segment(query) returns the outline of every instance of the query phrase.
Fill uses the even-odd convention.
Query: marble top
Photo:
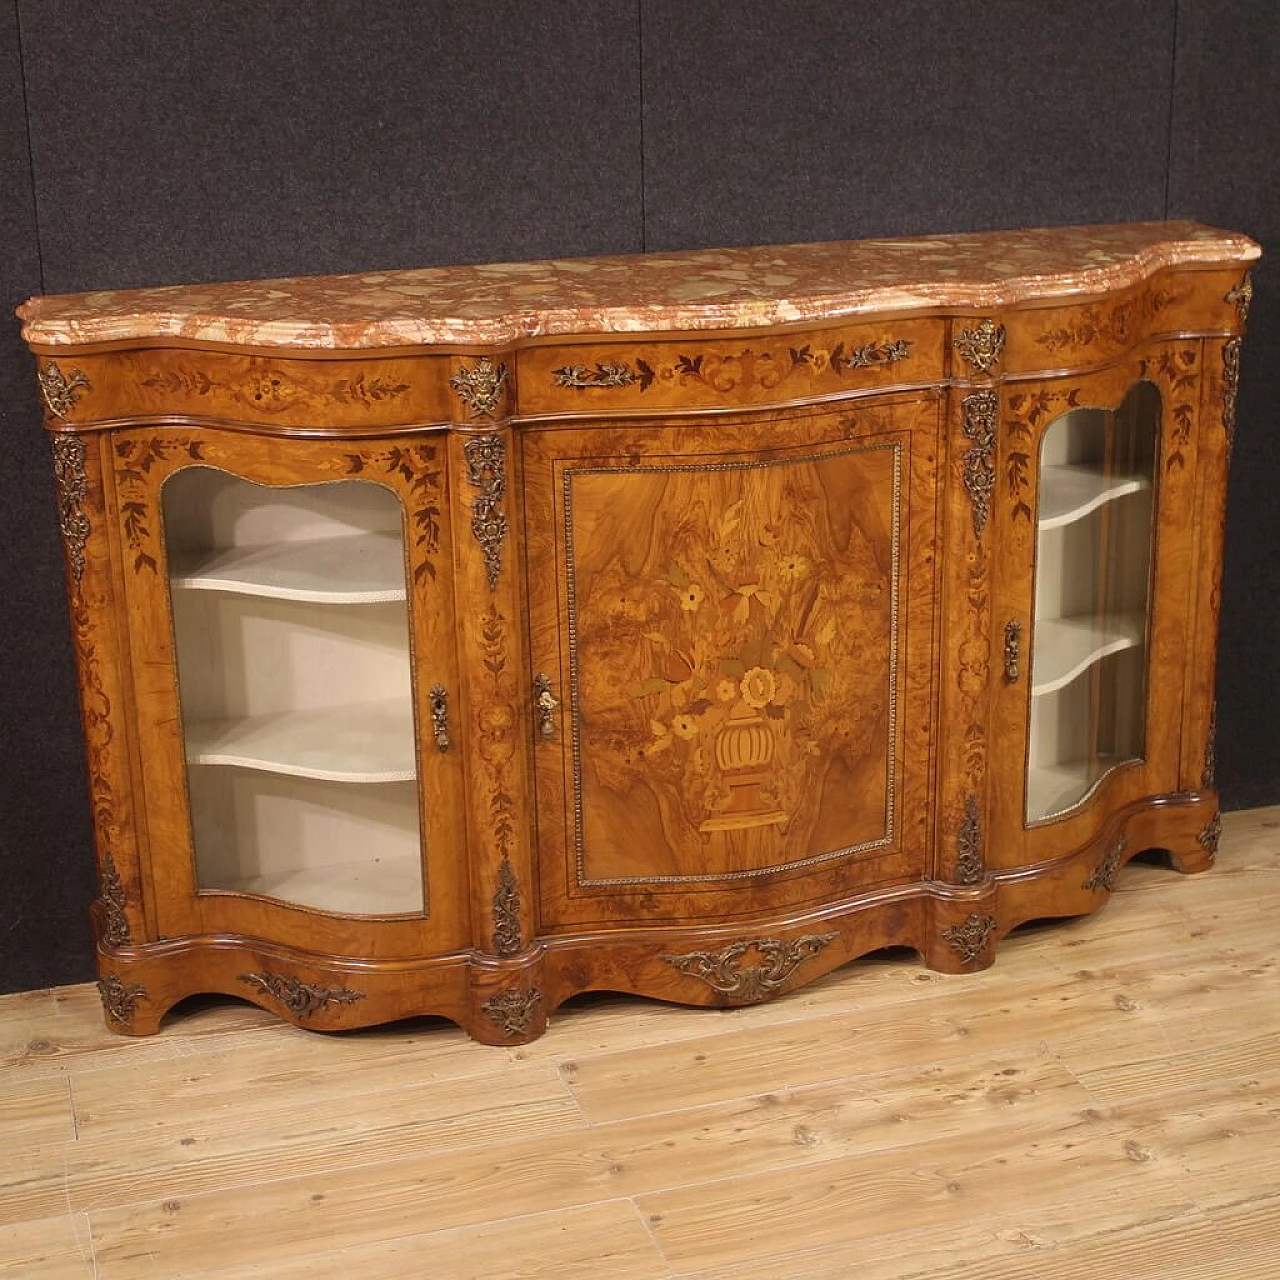
[[[1244,236],[1182,221],[992,232],[465,266],[55,295],[31,299],[19,309],[27,342],[55,347],[135,339],[177,338],[236,345],[344,350],[460,343],[505,344],[531,336],[746,328],[844,317],[884,310],[907,311],[944,307],[983,310],[1078,292],[1102,292],[1137,282],[1164,267],[1190,263],[1246,262],[1259,256],[1259,246]]]

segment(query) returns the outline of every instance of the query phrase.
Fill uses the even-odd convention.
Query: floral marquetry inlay
[[[579,883],[742,878],[788,865],[885,846],[892,838],[894,778],[887,761],[897,727],[901,460],[897,444],[871,443],[761,462],[571,468],[565,472],[565,513],[573,655],[572,693]],[[626,856],[637,823],[653,824],[647,867],[631,866]],[[829,494],[857,491],[859,502],[831,504]],[[843,807],[840,819],[824,815],[824,798]],[[807,839],[818,823],[819,849]]]
[[[676,355],[675,360],[656,365],[638,357],[631,361],[601,362],[593,366],[567,365],[552,370],[555,385],[574,389],[635,387],[641,394],[657,383],[698,384],[721,396],[753,389],[771,391],[802,378],[809,383],[827,373],[839,376],[850,371],[892,365],[909,359],[913,347],[910,339],[888,338],[859,344],[847,344],[841,340],[829,345],[811,343],[746,347],[730,352],[718,351]]]
[[[315,369],[300,374],[276,364],[250,364],[245,368],[220,372],[215,365],[207,368],[194,363],[146,370],[138,383],[149,390],[169,396],[202,397],[220,393],[235,404],[265,414],[284,414],[298,407],[317,403],[348,408],[369,408],[402,397],[410,388],[405,382],[372,374],[343,377],[327,377],[322,363]]]
[[[155,528],[155,515],[151,508],[151,493],[154,486],[148,478],[154,467],[166,465],[180,457],[192,462],[204,462],[204,443],[189,437],[168,437],[154,436],[144,440],[123,437],[115,442],[117,488],[119,492],[119,508],[122,528],[132,559],[132,567],[138,574],[144,569],[156,574],[158,563],[158,532]]]

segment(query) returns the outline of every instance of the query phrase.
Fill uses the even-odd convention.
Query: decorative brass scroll
[[[1235,305],[1241,326],[1246,325],[1253,294],[1251,274],[1246,272],[1239,284],[1233,287],[1225,296],[1225,301]]]
[[[38,384],[45,405],[51,415],[63,421],[77,402],[79,390],[92,390],[91,384],[82,370],[72,369],[69,377],[65,377],[56,362],[50,361],[40,367],[38,373]]]
[[[117,975],[107,975],[97,983],[104,1010],[110,1022],[119,1026],[126,1026],[131,1022],[138,1002],[148,998],[145,988],[135,983],[125,983]]]
[[[780,989],[804,960],[816,955],[837,937],[836,933],[804,935],[794,940],[763,938],[735,943],[717,952],[700,951],[689,953],[664,955],[660,958],[685,974],[703,980],[716,991],[742,1001],[760,1000]],[[765,963],[742,967],[742,959],[753,948]]]
[[[995,391],[976,391],[963,398],[962,405],[964,434],[973,443],[963,458],[963,480],[972,505],[972,519],[975,536],[981,539],[990,511],[990,503],[995,484],[995,454],[998,414],[998,398]]]
[[[968,963],[976,959],[984,950],[991,934],[997,925],[996,917],[989,915],[981,916],[971,913],[962,924],[949,927],[943,933],[943,938],[958,955],[962,963]]]
[[[87,497],[86,448],[83,439],[70,435],[55,435],[52,440],[55,479],[59,508],[60,527],[65,544],[70,571],[74,582],[80,583],[85,567],[85,547],[92,527],[82,505]]]
[[[964,328],[960,336],[954,340],[954,345],[964,359],[979,373],[988,373],[999,360],[1006,337],[1005,326],[985,317],[974,329]]]
[[[1241,338],[1230,338],[1223,344],[1223,394],[1222,417],[1227,446],[1227,454],[1229,459],[1233,448],[1237,406],[1241,342]]]
[[[1202,771],[1201,784],[1204,789],[1211,790],[1216,787],[1216,748],[1217,726],[1217,706],[1215,701],[1211,709],[1209,725],[1206,739],[1203,770]]]
[[[125,910],[127,901],[123,884],[111,854],[107,853],[103,860],[100,884],[100,898],[105,918],[104,922],[103,941],[110,946],[128,945],[131,940],[130,930]]]
[[[1127,845],[1127,837],[1121,837],[1105,856],[1097,867],[1085,880],[1082,887],[1088,891],[1113,891],[1123,852]]]
[[[492,938],[494,954],[505,957],[517,954],[522,948],[520,917],[521,902],[518,881],[509,859],[505,855],[498,869],[498,886],[493,896],[492,913],[494,928]]]
[[[628,386],[642,379],[643,370],[647,369],[650,381],[652,381],[652,369],[637,360],[638,367],[642,367],[642,375],[633,372],[627,363],[598,363],[591,367],[580,365],[563,366],[552,371],[557,386],[577,389],[617,387]],[[649,382],[642,382],[642,389],[647,386]]]
[[[554,737],[556,724],[554,714],[559,705],[551,690],[551,679],[546,673],[539,673],[535,678],[533,684],[534,703],[536,708],[538,732],[542,738],[548,740]]]
[[[832,371],[838,371],[891,364],[910,358],[911,340],[897,339],[879,343],[871,343],[853,348],[845,355],[842,344],[838,344],[831,352],[828,361]]]
[[[434,684],[430,691],[430,706],[434,739],[439,752],[444,753],[450,749],[448,698],[447,690],[441,684]]]
[[[332,989],[304,983],[294,977],[262,971],[241,973],[239,980],[271,996],[299,1019],[306,1020],[331,1004],[352,1004],[364,998],[364,993],[345,988]]]
[[[488,357],[481,357],[473,367],[460,369],[450,380],[448,385],[468,407],[473,416],[494,417],[501,401],[503,389],[507,380],[508,370],[505,363],[494,364]]]
[[[535,987],[525,991],[515,987],[492,997],[482,1005],[482,1009],[506,1037],[527,1034],[534,1011],[541,998],[540,989]]]
[[[481,491],[472,503],[472,532],[482,550],[490,590],[496,590],[501,564],[501,548],[508,529],[507,517],[500,509],[506,486],[505,466],[506,446],[502,436],[486,435],[469,438],[463,447],[468,469],[467,476],[469,483]]]
[[[1004,677],[1009,684],[1017,683],[1020,677],[1021,635],[1022,630],[1020,620],[1010,619],[1006,624],[1004,632]]]
[[[1207,825],[1197,836],[1197,841],[1211,858],[1216,858],[1222,831],[1222,819],[1220,810],[1214,816]]]
[[[974,884],[982,879],[984,867],[983,850],[983,837],[980,812],[976,796],[972,793],[966,796],[964,816],[956,831],[956,880],[962,884]]]

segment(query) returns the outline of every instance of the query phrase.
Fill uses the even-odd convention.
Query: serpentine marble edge
[[[963,307],[979,310],[1136,284],[1166,266],[1257,258],[1260,249],[1249,239],[1192,222],[1176,221],[742,248],[450,267],[54,295],[32,299],[19,308],[25,340],[38,346],[56,347],[165,337],[236,345],[347,350],[466,343],[503,344],[541,335],[736,329],[845,317],[873,311]]]

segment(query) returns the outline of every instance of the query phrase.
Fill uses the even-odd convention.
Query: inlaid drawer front
[[[681,339],[661,342],[629,341],[525,348],[518,355],[518,401],[521,415],[629,412],[674,409],[725,408],[796,401],[868,389],[936,381],[942,376],[944,321],[929,318],[847,325],[780,334]]]
[[[1225,332],[1239,329],[1247,312],[1243,271],[1161,272],[1139,285],[1108,297],[1066,306],[1011,311],[1003,317],[1007,334],[997,374],[1047,372],[1094,367],[1116,359],[1152,337],[1190,332]]]
[[[318,433],[351,432],[449,420],[445,357],[322,359],[288,359],[214,351],[168,348],[41,359],[40,383],[47,411],[61,421],[86,424],[177,415],[220,422],[245,422]]]

